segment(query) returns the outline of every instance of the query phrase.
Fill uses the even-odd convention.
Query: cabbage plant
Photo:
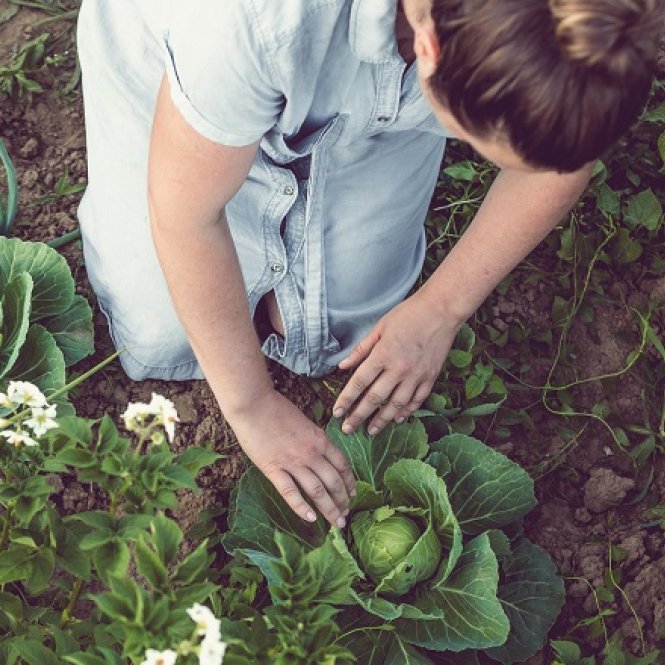
[[[245,473],[233,495],[228,532],[222,541],[229,552],[244,554],[268,576],[280,554],[275,531],[294,539],[319,556],[322,580],[329,576],[338,580],[335,597],[315,597],[312,602],[328,602],[341,608],[337,621],[344,631],[338,641],[352,651],[360,663],[379,665],[440,663],[474,665],[482,651],[484,659],[505,664],[525,661],[541,647],[564,602],[563,583],[548,555],[522,535],[521,518],[535,506],[532,480],[522,468],[475,438],[455,433],[429,443],[424,426],[418,421],[390,427],[374,439],[359,432],[347,437],[333,421],[327,433],[348,456],[358,481],[346,529],[329,528],[321,516],[314,525],[303,522],[287,506],[264,477],[253,467]]]
[[[0,237],[0,391],[12,380],[29,382],[37,386],[48,396],[65,385],[65,369],[93,352],[93,329],[91,309],[85,298],[75,293],[75,283],[67,262],[57,251],[42,243]],[[65,410],[59,409],[59,415],[65,415]],[[5,415],[0,406],[0,416]]]

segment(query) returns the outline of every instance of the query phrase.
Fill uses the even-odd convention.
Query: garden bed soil
[[[565,609],[552,631],[553,639],[568,634],[578,623],[599,613],[591,588],[604,584],[610,545],[621,547],[626,557],[613,565],[620,570],[623,593],[615,593],[615,602],[602,604],[615,613],[606,619],[608,631],[621,630],[631,651],[641,653],[640,628],[648,650],[662,644],[665,627],[665,538],[662,528],[648,524],[644,516],[647,499],[651,505],[665,502],[665,457],[657,455],[651,480],[647,469],[637,472],[629,456],[617,448],[603,426],[591,421],[553,470],[537,479],[536,488],[539,504],[526,521],[527,536],[547,550],[566,577],[567,599]],[[86,182],[85,138],[81,97],[78,91],[64,99],[53,90],[3,106],[0,112],[0,131],[16,164],[20,190],[20,207],[14,235],[24,240],[46,241],[75,230],[79,196],[67,196],[52,203],[33,206],[34,201],[52,192],[56,182],[66,168],[71,182]],[[153,380],[135,382],[128,379],[116,360],[77,389],[72,400],[80,416],[98,418],[108,413],[117,423],[128,402],[149,400],[154,391],[174,401],[181,419],[176,431],[175,449],[210,442],[224,457],[200,476],[202,494],[181,493],[177,518],[185,529],[193,525],[204,508],[226,506],[230,490],[237,482],[247,463],[230,427],[226,423],[205,381],[166,382]],[[665,293],[665,279],[640,283],[618,283],[616,288],[624,297],[594,308],[594,335],[583,324],[575,325],[569,335],[577,350],[579,377],[610,373],[622,369],[639,333],[627,304]],[[486,441],[539,476],[542,461],[558,457],[566,443],[560,434],[561,419],[540,405],[529,410],[536,428],[516,428],[508,441],[490,435]],[[493,295],[487,304],[501,319],[518,320],[538,331],[550,329],[553,294],[517,276],[506,296]],[[80,241],[60,249],[75,275],[77,290],[94,307],[95,354],[72,369],[81,374],[114,352],[105,321],[86,277]],[[272,362],[268,365],[276,387],[311,417],[319,396],[308,379],[295,376]],[[30,36],[35,17],[42,15],[24,7],[12,20],[0,26],[0,62],[5,62],[13,48]],[[640,382],[632,377],[615,382],[609,401],[637,425],[641,422],[642,400]],[[62,487],[57,500],[66,513],[94,509],[101,501],[73,478]],[[603,394],[604,387],[594,381],[577,390],[579,406],[591,408]],[[590,639],[588,631],[578,629],[570,635],[589,652],[600,653],[602,639]],[[549,358],[534,360],[530,383],[544,384]],[[532,663],[551,663],[549,650],[533,658]],[[650,480],[646,501],[631,502]],[[655,318],[656,328],[665,331],[665,321]],[[533,261],[547,262],[539,249]],[[330,412],[330,399],[323,396],[326,413]],[[520,398],[510,396],[509,404],[519,405]],[[345,379],[342,374],[330,378],[334,382]],[[653,363],[663,361],[655,354]]]

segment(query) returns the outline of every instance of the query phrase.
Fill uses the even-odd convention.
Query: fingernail
[[[399,417],[395,419],[397,420],[395,421],[397,424],[401,424],[405,421],[405,417],[401,416],[399,416]]]
[[[337,521],[337,526],[340,528],[344,528],[346,524],[346,519],[345,521],[344,517],[340,517]]]
[[[371,436],[378,434],[379,430],[379,428],[375,426],[371,426],[368,430],[368,434]]]
[[[350,495],[351,497],[355,497],[357,492],[355,488],[353,488],[352,490],[351,488]]]
[[[315,522],[316,520],[316,516],[314,512],[309,511],[306,516],[309,521],[311,522]]]
[[[351,510],[347,508],[343,513],[343,515],[345,518],[349,515],[350,511]]]
[[[344,414],[344,410],[341,408],[336,408],[333,412],[333,416],[336,418],[341,418]]]
[[[353,432],[353,426],[348,423],[344,423],[342,427],[342,431],[346,434],[352,434]]]

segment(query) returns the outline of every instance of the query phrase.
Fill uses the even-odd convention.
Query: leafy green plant
[[[20,96],[24,94],[38,93],[43,91],[42,85],[32,77],[50,63],[46,59],[46,43],[51,35],[45,32],[24,44],[15,56],[9,65],[0,66],[0,94],[12,95],[16,93]]]
[[[18,198],[18,189],[16,173],[12,160],[3,141],[0,138],[0,161],[4,169],[7,192],[6,196],[4,200],[0,196],[0,236],[10,237],[17,210]]]
[[[430,663],[424,650],[463,653],[469,663],[479,649],[499,663],[521,662],[538,651],[563,603],[563,584],[547,554],[520,535],[519,521],[535,504],[532,479],[514,463],[470,436],[454,434],[429,442],[424,425],[419,420],[391,427],[373,439],[361,433],[344,435],[335,421],[327,427],[328,436],[347,454],[358,480],[346,530],[329,529],[321,516],[314,525],[305,523],[294,515],[256,468],[249,469],[242,478],[233,497],[228,532],[222,540],[227,550],[250,558],[269,579],[271,566],[283,556],[275,530],[299,542],[309,557],[332,557],[338,586],[332,604],[344,607],[341,642],[358,656],[371,644],[373,665],[396,662]]]
[[[219,635],[200,641],[201,631],[192,626],[186,609],[205,600],[219,588],[211,579],[210,564],[213,558],[206,538],[185,556],[178,558],[183,535],[176,523],[164,515],[163,509],[176,506],[176,491],[183,488],[197,490],[195,478],[199,470],[220,457],[206,448],[191,447],[176,455],[168,449],[178,417],[171,402],[155,394],[150,404],[130,404],[122,417],[133,439],[122,438],[109,416],[93,421],[71,416],[56,417],[57,406],[48,402],[37,386],[24,382],[10,382],[6,393],[0,394],[0,402],[10,417],[3,420],[0,441],[0,662],[7,665],[125,665],[129,660],[136,665],[149,653],[182,641],[178,653],[195,657],[210,648],[210,665],[221,664]],[[51,497],[56,491],[51,479],[75,474],[100,495],[99,509],[62,517]],[[86,587],[93,591],[84,599],[94,601],[98,611],[82,610]],[[129,573],[132,561],[139,576]]]
[[[10,380],[32,382],[48,395],[65,386],[65,369],[93,352],[93,330],[91,309],[85,298],[76,294],[74,281],[65,259],[54,250],[41,243],[28,242],[0,237],[0,389]],[[6,415],[0,405],[0,416]]]

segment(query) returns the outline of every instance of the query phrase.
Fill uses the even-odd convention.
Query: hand
[[[355,495],[355,479],[345,456],[327,436],[324,432],[307,418],[286,398],[272,389],[268,394],[252,405],[246,414],[233,414],[229,420],[245,453],[272,483],[290,507],[304,520],[311,522],[316,520],[315,513],[303,497],[300,488],[310,497],[317,508],[333,526],[343,527],[349,511],[349,497]]]
[[[333,416],[340,418],[347,416],[342,427],[343,431],[350,434],[375,412],[368,428],[369,435],[379,434],[391,421],[402,422],[418,409],[424,400],[428,397],[461,324],[457,320],[450,322],[419,292],[400,304],[383,317],[345,360],[338,365],[342,370],[358,367],[340,394],[333,408]]]

